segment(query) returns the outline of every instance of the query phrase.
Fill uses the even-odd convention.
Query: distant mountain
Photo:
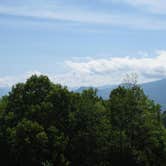
[[[85,90],[91,88],[96,88],[94,87],[81,87],[79,88],[74,90],[74,92],[80,93]]]
[[[157,103],[159,103],[162,107],[162,109],[166,109],[166,79],[161,80],[157,81],[156,81],[143,84],[141,86],[143,89],[145,93],[149,98],[153,100]],[[109,85],[111,86],[107,85],[109,86],[97,87],[98,91],[97,93],[99,97],[100,96],[104,99],[108,99],[111,91],[117,87],[117,85]],[[90,88],[88,87],[81,87],[78,89],[74,91],[81,93],[79,92],[82,92],[84,90]]]
[[[162,79],[164,80],[161,80],[153,82],[147,83],[142,85],[142,89],[143,88],[146,95],[151,99],[153,99],[153,100],[161,105],[162,105],[163,109],[166,109],[166,79]]]
[[[108,99],[111,91],[117,87],[116,85],[112,85],[112,86],[107,85],[107,86],[98,87],[97,89],[98,89],[97,95],[100,96],[105,99]]]
[[[10,90],[10,88],[8,87],[0,87],[0,97],[4,96],[4,95],[8,94],[8,93]]]
[[[111,85],[113,86],[105,85],[106,86],[96,87],[81,87],[73,91],[80,93],[84,90],[91,88],[92,88],[96,89],[95,88],[99,91],[97,91],[97,95],[103,97],[101,98],[107,99],[108,98],[111,91],[117,87],[118,86]]]
[[[161,105],[162,105],[162,108],[166,110],[166,79],[161,80],[157,81],[156,81],[143,84],[141,86],[143,89],[145,93],[148,97]],[[97,95],[102,97],[104,99],[108,99],[111,91],[117,87],[117,85],[104,85],[106,86],[97,87],[93,87],[98,89]],[[0,97],[1,97],[7,94],[10,90],[10,88],[8,87],[1,87],[0,90]],[[92,87],[81,87],[73,91],[80,93],[84,90]]]

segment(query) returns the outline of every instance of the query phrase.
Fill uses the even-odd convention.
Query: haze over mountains
[[[150,97],[149,98],[153,100],[157,103],[159,103],[162,107],[162,109],[166,109],[166,79],[162,79],[162,80],[146,83],[141,85],[146,95]],[[97,95],[103,97],[101,98],[108,99],[109,97],[109,95],[112,90],[118,86],[116,85],[109,85],[105,86],[97,87],[98,90]],[[3,96],[7,94],[10,90],[10,88],[8,87],[1,87],[0,90],[0,96]],[[81,87],[77,89],[76,88],[75,92],[82,92],[84,90],[90,88],[88,87]]]
[[[162,80],[146,83],[142,84],[141,86],[143,89],[145,93],[149,98],[153,100],[157,103],[159,103],[162,107],[162,109],[166,109],[166,79],[162,79]],[[98,96],[100,96],[105,99],[108,99],[109,97],[110,92],[115,88],[118,86],[114,85],[110,86],[109,85],[107,86],[97,87],[98,91]],[[84,91],[82,90],[89,88],[87,87],[81,87],[75,91],[79,92]]]

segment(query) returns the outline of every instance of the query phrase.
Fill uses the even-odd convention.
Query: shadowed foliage
[[[6,166],[96,166],[119,166],[123,165],[134,166],[165,166],[166,162],[166,130],[164,126],[166,126],[166,116],[164,112],[161,116],[160,110],[160,106],[149,100],[140,87],[136,85],[124,86],[120,86],[112,91],[108,100],[104,100],[97,96],[97,91],[91,88],[79,93],[70,92],[67,88],[53,83],[45,76],[39,76],[33,75],[24,83],[19,83],[13,87],[9,95],[2,97],[0,101],[0,157],[1,165]]]

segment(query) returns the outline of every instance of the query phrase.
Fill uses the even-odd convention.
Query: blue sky
[[[99,86],[107,84],[116,84],[121,82],[123,77],[128,73],[134,72],[138,74],[140,82],[146,82],[154,80],[161,79],[166,77],[166,47],[165,43],[166,39],[166,0],[86,0],[12,0],[0,0],[0,86],[12,85],[19,81],[23,81],[29,76],[34,73],[39,74],[46,74],[55,82],[72,87],[81,86],[88,86],[90,85]]]

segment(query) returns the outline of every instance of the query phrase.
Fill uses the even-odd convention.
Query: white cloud
[[[66,61],[65,64],[68,68],[67,72],[62,74],[52,75],[54,74],[43,73],[36,71],[28,72],[25,74],[18,76],[6,77],[0,78],[0,86],[8,85],[10,86],[18,82],[23,82],[29,77],[33,74],[37,74],[38,75],[43,74],[48,76],[53,82],[62,84],[63,85],[67,85],[68,87],[91,86],[100,86],[108,84],[117,84],[121,83],[125,75],[131,73],[138,73],[139,83],[148,82],[161,79],[166,78],[166,51],[157,51],[155,56],[141,56],[137,58],[129,57],[117,57],[98,59],[85,59],[85,61],[78,61],[74,60]]]
[[[10,15],[27,17],[31,17],[39,19],[44,19],[55,20],[53,21],[59,20],[73,22],[77,22],[85,24],[105,25],[110,26],[115,26],[131,28],[138,29],[143,29],[162,30],[166,30],[166,21],[162,19],[158,19],[153,17],[148,17],[135,15],[120,13],[119,14],[115,13],[108,12],[108,13],[104,12],[90,11],[81,10],[74,8],[62,7],[48,10],[49,9],[41,8],[41,9],[23,6],[6,6],[0,5],[0,14],[5,14]]]
[[[108,2],[109,2],[109,1],[117,3],[117,2],[120,3],[126,3],[135,7],[148,11],[153,13],[162,14],[166,14],[166,1],[164,0],[102,0]]]
[[[127,57],[116,57],[105,59],[92,59],[88,61],[84,62],[67,61],[66,64],[69,68],[72,74],[68,74],[69,80],[68,78],[68,83],[69,83],[71,79],[72,81],[75,85],[74,86],[78,85],[77,84],[85,86],[93,85],[98,86],[106,84],[116,84],[121,82],[123,77],[128,73],[133,73],[133,72],[138,74],[140,82],[145,82],[166,78],[166,51],[158,51],[155,57],[147,57],[147,55],[144,57],[137,58]],[[64,82],[66,81],[64,78]]]
[[[15,76],[11,76],[9,75],[10,76],[5,76],[0,78],[0,87],[10,87],[19,82],[25,82],[30,76],[34,74],[38,75],[45,74],[38,71],[31,71],[20,75]]]

